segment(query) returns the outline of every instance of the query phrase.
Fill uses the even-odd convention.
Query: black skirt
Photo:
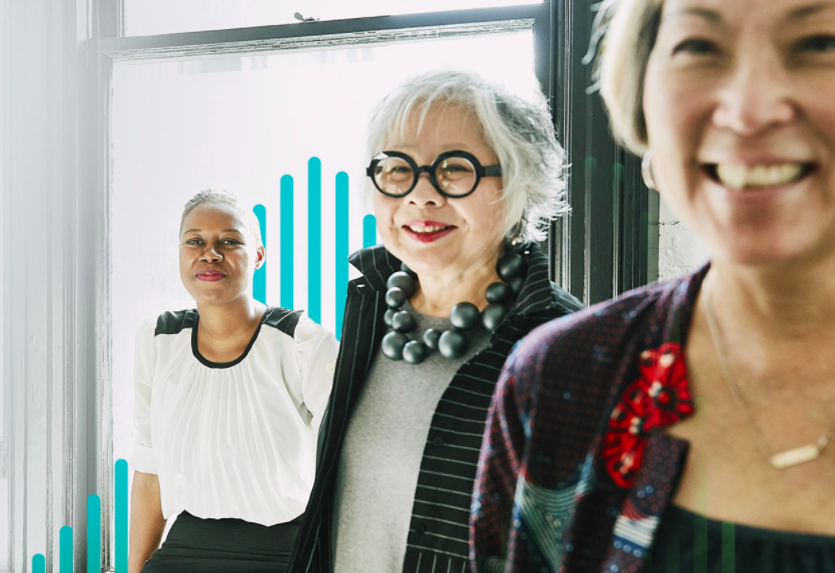
[[[201,519],[183,511],[176,519],[164,543],[143,566],[142,573],[263,573],[285,573],[297,532],[300,518],[288,523],[279,524],[269,527],[237,519]]]

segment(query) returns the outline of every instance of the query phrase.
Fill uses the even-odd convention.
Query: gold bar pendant
[[[804,446],[772,455],[769,459],[770,464],[777,469],[782,469],[817,459],[820,455],[820,449],[818,445],[814,444]]]

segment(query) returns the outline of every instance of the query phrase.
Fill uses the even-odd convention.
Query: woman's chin
[[[816,245],[811,241],[803,241],[797,236],[785,236],[783,241],[779,235],[775,234],[770,237],[763,237],[725,242],[723,248],[715,252],[716,256],[723,258],[735,264],[748,267],[778,267],[788,265],[803,264],[824,257],[835,257],[835,249],[830,245]]]
[[[412,251],[406,251],[399,259],[413,271],[418,274],[439,272],[450,266],[454,260],[454,257],[450,256],[448,252],[428,252],[416,253]]]

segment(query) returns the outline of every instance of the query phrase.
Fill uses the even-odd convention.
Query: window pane
[[[0,573],[8,572],[9,562],[9,526],[10,522],[9,491],[9,434],[6,427],[7,419],[6,414],[7,392],[10,392],[5,356],[6,348],[6,336],[7,328],[6,324],[5,275],[5,266],[0,256]],[[0,238],[6,239],[5,234],[5,216],[0,213]],[[5,198],[0,195],[0,209]],[[0,140],[0,155],[2,152],[2,140]],[[0,93],[0,106],[2,106],[2,93]],[[0,193],[7,192],[3,188]],[[1,252],[4,247],[0,247]]]
[[[525,95],[538,88],[533,72],[533,38],[531,30],[313,51],[303,50],[194,59],[119,63],[114,67],[112,116],[113,190],[111,203],[113,402],[114,459],[130,459],[133,397],[132,376],[134,334],[140,322],[166,311],[195,307],[180,281],[178,266],[178,230],[183,204],[196,192],[209,187],[236,192],[246,206],[264,205],[266,212],[266,303],[283,306],[291,291],[282,281],[291,278],[281,268],[290,262],[289,252],[282,252],[281,238],[293,223],[292,306],[310,311],[320,305],[320,323],[337,332],[337,294],[346,292],[336,265],[347,274],[346,254],[364,246],[363,223],[366,212],[361,190],[365,177],[365,129],[368,112],[380,97],[409,75],[444,64],[467,66]],[[321,248],[319,297],[308,295],[309,245],[308,170],[311,156],[321,160]],[[336,229],[343,216],[337,214],[335,175],[343,170],[350,177],[347,207],[348,239],[337,262]],[[281,178],[289,174],[294,180],[293,207],[282,210]]]
[[[297,11],[306,18],[311,17],[323,20],[331,20],[362,17],[515,5],[536,3],[536,0],[424,0],[418,3],[411,0],[371,0],[338,2],[333,0],[307,0],[303,2],[283,0],[124,0],[124,23],[126,36],[134,36],[283,24],[298,22],[294,15]]]

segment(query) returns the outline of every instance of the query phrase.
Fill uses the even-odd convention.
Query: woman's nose
[[[223,259],[222,255],[216,247],[216,245],[207,243],[207,244],[201,255],[200,260],[204,262],[219,262]]]
[[[742,136],[756,135],[774,127],[789,123],[796,118],[797,113],[794,103],[791,98],[790,83],[782,63],[771,58],[754,55],[737,65],[721,92],[718,104],[713,115],[713,123],[719,127],[731,130]]]
[[[419,208],[423,208],[430,205],[438,207],[443,206],[446,202],[446,197],[438,192],[433,185],[427,173],[420,173],[418,181],[414,189],[406,197],[409,203]]]

